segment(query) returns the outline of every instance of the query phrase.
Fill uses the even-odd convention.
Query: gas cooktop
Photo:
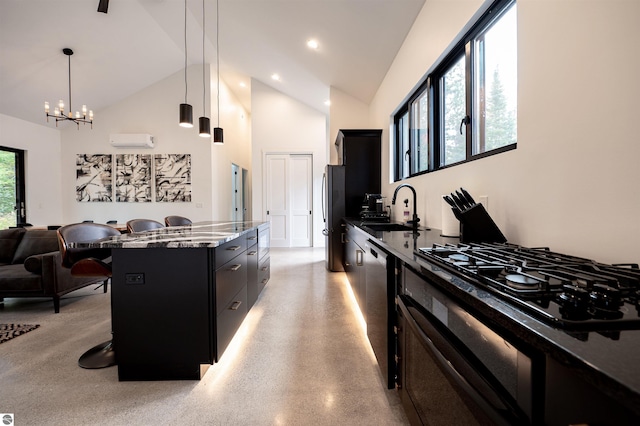
[[[541,320],[568,331],[598,331],[602,334],[609,332],[608,337],[617,338],[616,331],[626,329],[640,329],[640,270],[637,264],[623,264],[611,265],[599,263],[590,260],[552,252],[547,248],[528,248],[506,243],[502,244],[473,243],[453,245],[435,245],[429,248],[419,248],[415,253],[422,258],[455,271],[460,277],[467,278],[496,295]]]

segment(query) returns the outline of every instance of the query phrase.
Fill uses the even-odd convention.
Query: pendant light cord
[[[71,55],[68,55],[68,66],[69,86],[69,114],[72,114],[71,93],[71,70],[70,61]]]
[[[220,1],[216,0],[216,52],[217,74],[217,127],[219,127],[220,105],[220,73],[219,68],[220,70],[219,55],[219,2]]]
[[[185,91],[185,99],[184,103],[187,104],[187,96],[188,92],[187,85],[187,0],[185,0],[184,3],[184,48],[185,52],[184,69]]]
[[[206,94],[205,71],[205,0],[202,0],[202,11],[203,15],[202,20],[203,31],[202,38],[202,67],[203,89],[203,116],[206,117]]]

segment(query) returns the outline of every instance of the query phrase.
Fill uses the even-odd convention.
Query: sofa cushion
[[[23,228],[14,228],[10,229],[0,230],[0,263],[4,263],[7,264],[11,263],[18,245],[23,236],[27,231]]]
[[[22,264],[17,264],[13,265],[7,265],[0,268],[0,289],[4,292],[42,292],[42,280],[40,275],[27,272]]]
[[[59,249],[56,231],[50,230],[30,230],[26,232],[16,250],[11,264],[25,263],[23,262],[30,256],[59,250]]]

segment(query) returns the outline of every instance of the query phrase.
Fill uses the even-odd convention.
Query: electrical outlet
[[[132,285],[140,285],[145,283],[144,274],[145,273],[129,273],[125,274],[125,284]]]

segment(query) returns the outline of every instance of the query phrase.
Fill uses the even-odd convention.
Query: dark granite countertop
[[[535,319],[525,314],[491,293],[456,277],[444,268],[432,264],[415,255],[413,250],[422,247],[430,247],[435,243],[458,243],[456,238],[442,237],[439,230],[428,230],[420,229],[416,235],[410,231],[377,232],[361,225],[359,220],[347,220],[346,221],[371,235],[371,242],[384,249],[424,275],[435,274],[441,279],[437,280],[445,289],[487,320],[496,328],[505,330],[526,344],[565,365],[569,366],[579,375],[616,400],[624,404],[640,416],[640,330],[624,330],[619,332],[619,338],[613,339],[597,332],[584,333],[578,338]]]
[[[239,222],[221,221],[219,222],[199,222],[188,225],[161,228],[143,232],[123,234],[99,241],[87,243],[76,243],[74,247],[130,248],[208,248],[213,248],[232,240],[261,226],[267,226],[267,222],[249,221]]]

